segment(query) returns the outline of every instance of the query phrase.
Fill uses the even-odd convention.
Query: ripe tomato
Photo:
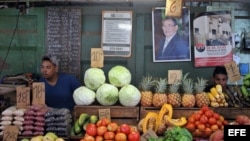
[[[202,115],[200,119],[200,122],[204,124],[206,124],[208,122],[208,118],[204,115]]]
[[[118,132],[115,136],[115,141],[127,141],[127,135],[124,133],[119,132],[119,134]]]
[[[196,113],[195,115],[194,113],[194,118],[196,121],[200,120],[201,114]]]
[[[204,131],[206,127],[204,124],[200,124],[196,127],[201,131]]]
[[[195,129],[195,124],[193,123],[189,123],[191,122],[187,123],[186,128],[190,131],[194,131]]]
[[[107,127],[108,131],[112,131],[113,132],[117,131],[118,127],[119,127],[117,123],[115,122],[111,122],[109,123],[108,123]]]
[[[105,126],[98,126],[97,129],[97,135],[99,136],[103,136],[106,131],[107,133],[107,127]]]
[[[98,126],[107,126],[111,121],[107,118],[103,118],[99,120],[98,120],[96,124]]]
[[[188,122],[194,123],[195,121],[194,115],[190,115],[192,116],[188,117]]]
[[[211,130],[214,131],[218,130],[219,129],[218,125],[215,124],[211,126]]]
[[[106,131],[108,132],[105,132],[104,137],[105,140],[114,140],[115,136],[115,133],[110,131]]]
[[[128,124],[127,124],[123,124],[119,126],[119,131],[126,134],[127,136],[131,131],[130,132],[131,128]]]
[[[140,133],[135,131],[132,131],[132,132],[128,134],[128,141],[140,141]]]
[[[104,137],[102,136],[96,136],[95,139],[95,141],[104,141]]]
[[[216,120],[214,117],[210,117],[208,120],[208,122],[211,126],[212,125],[216,124],[217,121]]]
[[[204,114],[205,112],[210,110],[210,109],[208,106],[204,106],[201,108],[201,112],[202,110]]]
[[[216,120],[219,120],[220,119],[220,115],[217,113],[213,113],[213,118],[214,116]]]
[[[97,128],[95,124],[93,123],[89,123],[86,127],[86,133],[91,136],[95,136],[97,132]]]
[[[209,110],[208,109],[205,113],[205,115],[208,119],[209,118],[213,116],[213,111]]]

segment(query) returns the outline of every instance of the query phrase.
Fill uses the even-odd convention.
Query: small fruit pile
[[[224,125],[227,125],[228,123],[224,118],[223,116],[217,113],[208,107],[206,106],[202,106],[199,110],[195,112],[190,116],[189,115],[187,123],[185,126],[192,134],[195,137],[207,138],[214,132],[221,129],[222,130],[224,129]]]
[[[137,130],[136,128],[125,123],[120,125],[118,125],[118,123],[112,121],[106,118],[103,118],[99,120],[98,119],[97,123],[91,123],[87,124],[86,128],[86,132],[84,136],[79,140],[82,141],[101,141],[106,140],[125,141],[140,141],[140,134]]]

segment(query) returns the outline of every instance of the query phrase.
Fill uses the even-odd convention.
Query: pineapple
[[[196,101],[196,106],[199,107],[205,106],[209,106],[210,102],[208,94],[204,92],[205,87],[207,82],[208,81],[202,78],[197,77],[197,81],[194,85],[195,94],[197,95],[195,95]]]
[[[195,106],[195,97],[193,93],[193,80],[191,78],[187,78],[188,73],[185,75],[184,76],[182,80],[182,85],[184,93],[182,97],[182,105],[183,107],[187,107],[190,108]]]
[[[155,92],[153,96],[153,106],[157,107],[161,107],[163,104],[167,103],[167,97],[166,93],[167,85],[167,79],[165,78],[159,78],[159,80],[156,80],[155,88]]]
[[[154,84],[153,77],[148,75],[149,76],[144,76],[142,79],[142,80],[140,84],[141,94],[141,98],[140,102],[141,106],[151,106],[152,104],[153,94],[151,90],[151,88],[152,88]]]
[[[180,107],[181,105],[181,96],[179,92],[180,82],[181,81],[177,81],[175,82],[169,86],[169,92],[167,100],[168,100],[168,104],[170,104],[174,107]]]

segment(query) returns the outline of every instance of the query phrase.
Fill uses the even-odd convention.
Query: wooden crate
[[[220,114],[227,120],[234,120],[236,116],[242,114],[250,117],[250,108],[214,108],[210,107],[211,109]],[[174,108],[173,111],[173,118],[179,118],[183,116],[188,117],[196,111],[200,110],[198,109],[200,108],[185,108],[182,107],[178,108]],[[149,111],[158,112],[160,111],[160,108],[152,107],[140,107],[140,119],[144,118]]]
[[[97,106],[92,105],[94,106],[75,106],[74,109],[74,115],[73,113],[74,119],[77,119],[80,115],[82,113],[86,113],[90,115],[98,115],[99,108],[100,109],[110,109],[111,120],[116,122],[119,124],[126,123],[132,125],[137,125],[137,124],[139,120],[139,107],[133,107],[115,106],[103,106],[95,105]]]

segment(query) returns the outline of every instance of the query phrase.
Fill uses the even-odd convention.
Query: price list
[[[60,62],[59,67],[60,71],[73,74],[74,75],[78,77],[79,77],[80,73],[80,63],[81,41],[81,9],[76,8],[54,7],[49,7],[47,10],[47,14],[46,33],[46,37],[47,53],[58,57]]]

